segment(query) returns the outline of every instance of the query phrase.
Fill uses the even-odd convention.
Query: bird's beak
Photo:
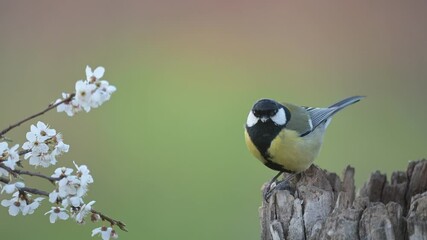
[[[267,117],[261,117],[260,120],[264,123],[270,118]]]

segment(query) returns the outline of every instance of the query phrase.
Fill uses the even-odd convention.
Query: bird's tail
[[[346,107],[359,101],[365,97],[366,96],[353,96],[342,100],[328,107],[329,108],[337,108],[335,112],[336,112]]]
[[[306,108],[310,116],[312,126],[311,130],[301,135],[302,136],[308,134],[312,131],[322,123],[325,123],[323,128],[326,128],[330,122],[332,116],[344,108],[361,100],[365,96],[352,96],[354,97],[349,97],[334,104],[326,108]]]

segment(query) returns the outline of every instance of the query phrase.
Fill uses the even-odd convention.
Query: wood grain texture
[[[354,180],[355,170],[349,166],[342,172],[343,180],[336,173],[330,173],[313,165],[299,177],[289,183],[296,191],[292,192],[286,190],[275,190],[268,202],[264,201],[259,210],[261,226],[261,240],[281,240],[290,239],[294,240],[339,239],[355,239],[366,240],[370,239],[409,240],[421,239],[427,240],[427,160],[409,162],[406,172],[400,171],[393,173],[389,181],[386,176],[378,171],[374,172],[356,195]]]

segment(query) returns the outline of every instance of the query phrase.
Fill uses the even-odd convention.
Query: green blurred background
[[[356,168],[356,181],[359,187],[372,171],[379,169],[389,175],[394,170],[404,170],[408,161],[427,157],[426,103],[427,71],[427,3],[423,1],[333,1],[327,2],[311,1],[198,1],[194,0],[176,1],[0,1],[0,59],[2,116],[0,120],[1,128],[43,108],[65,91],[73,92],[75,80],[83,79],[86,64],[106,67],[105,78],[119,90],[99,109],[70,118],[63,114],[51,112],[38,118],[63,133],[66,143],[71,144],[70,152],[60,158],[59,165],[72,166],[72,161],[89,166],[95,179],[86,200],[96,200],[95,208],[128,223],[129,233],[119,232],[120,239],[259,239],[258,208],[261,202],[260,187],[276,173],[263,166],[248,153],[243,138],[243,128],[248,111],[257,99],[266,97],[311,106],[325,106],[350,95],[368,95],[366,99],[337,115],[329,128],[322,151],[316,162],[320,167],[340,173],[348,163]],[[46,200],[40,210],[30,217],[10,217],[4,207],[0,208],[0,232],[3,239],[90,239],[90,230],[100,225],[89,223],[79,226],[70,221],[51,224],[43,213],[50,210]],[[6,135],[22,145],[29,127],[28,123]],[[25,177],[28,186],[39,186],[50,191],[51,185]],[[50,175],[53,169],[37,169]]]

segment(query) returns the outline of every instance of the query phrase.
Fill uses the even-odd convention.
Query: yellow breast
[[[245,129],[245,141],[248,148],[252,155],[253,155],[262,162],[265,163],[266,163],[266,161],[262,156],[258,149],[257,148],[253,143],[247,131]]]
[[[307,169],[312,163],[319,153],[323,138],[323,128],[318,128],[307,136],[301,137],[299,135],[296,131],[286,129],[282,130],[276,138],[272,142],[268,150],[268,155],[272,157],[269,160],[283,167],[284,170],[295,172],[301,172]],[[267,160],[263,158],[261,154],[251,140],[247,132],[245,132],[245,137],[246,143],[250,152],[263,163],[266,164]]]

